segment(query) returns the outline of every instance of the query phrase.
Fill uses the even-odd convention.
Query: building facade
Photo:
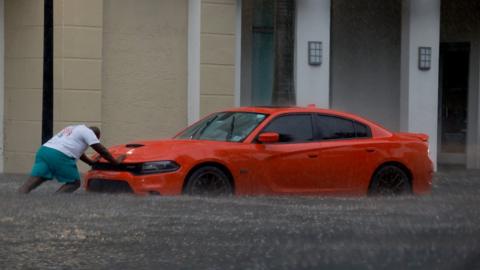
[[[430,156],[437,163],[461,164],[469,168],[480,168],[480,113],[478,109],[480,80],[480,4],[477,0],[157,0],[54,0],[54,132],[67,124],[79,122],[101,126],[102,140],[108,146],[133,140],[169,137],[184,126],[213,111],[233,106],[248,105],[305,105],[309,104],[356,113],[375,121],[395,131],[423,132],[430,135]],[[32,164],[35,150],[41,142],[43,24],[43,0],[0,0],[0,16],[4,25],[0,29],[0,68],[0,104],[3,108],[0,144],[2,171],[26,173]]]

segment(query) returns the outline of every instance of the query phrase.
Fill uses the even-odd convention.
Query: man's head
[[[98,139],[100,139],[100,134],[101,136],[100,129],[98,127],[94,126],[90,126],[89,128],[93,131]]]

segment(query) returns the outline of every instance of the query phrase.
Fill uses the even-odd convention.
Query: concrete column
[[[242,0],[236,0],[236,15],[235,38],[236,36],[235,45],[235,69],[234,104],[236,106],[241,106],[241,82],[242,50]]]
[[[437,159],[438,86],[439,67],[440,21],[440,0],[403,0],[402,5],[401,77],[400,110],[400,126],[402,131],[427,133],[430,137],[430,157],[435,164]],[[423,71],[418,68],[418,47],[432,47],[431,66],[430,70]]]
[[[4,125],[5,117],[4,119],[5,104],[5,100],[4,96],[5,92],[5,87],[4,75],[5,71],[4,67],[5,59],[5,52],[4,54],[5,46],[5,37],[4,30],[5,26],[4,24],[5,20],[4,9],[4,0],[0,0],[0,173],[4,173]]]
[[[188,5],[188,87],[188,124],[191,124],[199,119],[200,111],[200,66],[201,20],[201,0],[189,0]]]
[[[480,140],[479,134],[480,122],[480,111],[477,104],[480,104],[479,86],[480,84],[480,45],[476,38],[471,38],[471,45],[469,69],[469,79],[468,100],[467,129],[466,162],[466,167],[469,169],[476,169],[480,168],[480,162],[479,157],[480,151],[480,147],[478,143]]]
[[[469,95],[468,97],[469,101],[468,105],[469,107],[468,124],[467,145],[467,169],[480,169],[480,109],[477,107],[480,103],[480,34],[472,44],[470,71],[470,78]],[[477,33],[480,33],[480,22],[477,25]]]
[[[471,48],[470,63],[468,108],[469,112],[467,118],[468,122],[467,147],[467,169],[480,169],[480,110],[479,106],[480,102],[480,19],[476,16],[473,18],[477,18],[475,23],[471,23],[474,25],[474,29],[471,33],[472,46]],[[471,12],[475,12],[475,8],[474,10]]]
[[[297,5],[296,8],[297,12],[296,17],[296,39],[295,76],[297,101],[297,105],[302,106],[313,103],[320,107],[328,108],[330,104],[330,44],[331,0],[296,0]],[[319,66],[310,66],[308,60],[308,41],[318,41],[322,42],[322,64]]]

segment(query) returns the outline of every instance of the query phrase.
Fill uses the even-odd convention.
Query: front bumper
[[[88,191],[94,191],[107,192],[118,189],[113,186],[118,186],[121,191],[128,191],[129,187],[133,193],[141,195],[151,194],[170,195],[179,195],[182,193],[184,177],[182,173],[176,172],[164,173],[145,175],[133,175],[132,173],[123,171],[113,171],[91,170],[85,175],[84,188]],[[128,183],[128,187],[124,185]]]

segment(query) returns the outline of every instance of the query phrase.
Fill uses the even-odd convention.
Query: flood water
[[[59,184],[55,182],[48,183],[26,196],[16,194],[15,190],[24,180],[24,175],[0,175],[0,269],[321,269],[480,269],[480,171],[467,171],[456,168],[443,168],[436,176],[432,194],[420,197],[380,198],[296,197],[240,197],[218,198],[168,197],[139,197],[131,195],[108,195],[87,193],[82,190],[72,195],[52,195]]]

